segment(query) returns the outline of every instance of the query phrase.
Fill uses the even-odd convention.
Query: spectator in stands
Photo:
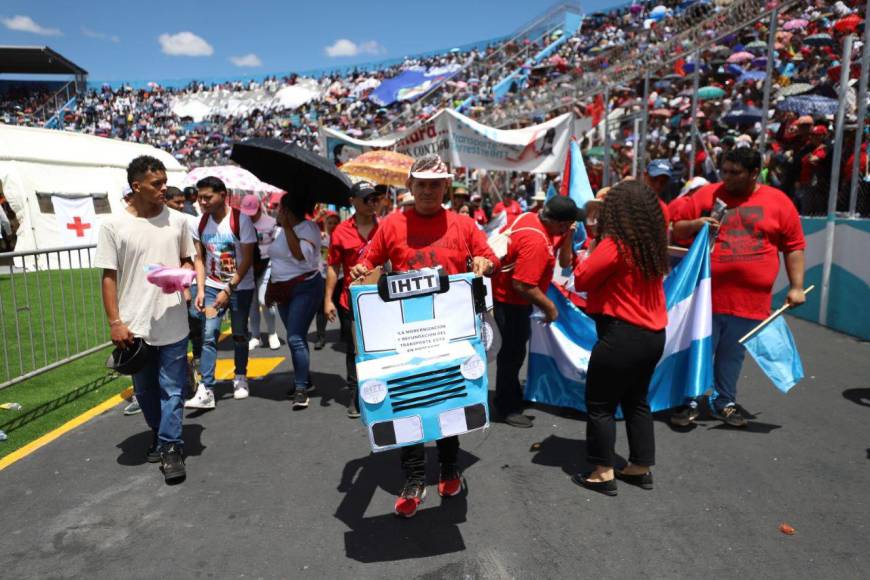
[[[164,165],[155,158],[144,156],[132,160],[127,169],[127,181],[133,193],[130,205],[123,211],[104,218],[100,229],[95,258],[95,266],[102,269],[102,293],[112,341],[120,349],[132,348],[141,340],[152,353],[143,369],[133,375],[134,391],[152,435],[152,442],[146,453],[147,462],[160,461],[166,483],[175,483],[186,478],[182,434],[183,390],[187,375],[186,359],[188,327],[185,314],[185,304],[181,293],[165,294],[156,286],[147,281],[143,264],[160,264],[176,267],[194,268],[195,250],[186,221],[181,214],[168,210],[163,203],[167,177]]]
[[[553,243],[570,232],[580,213],[574,201],[567,196],[555,196],[549,200],[540,213],[527,213],[518,218],[511,227],[510,240],[507,253],[502,260],[502,270],[493,277],[494,316],[503,342],[497,358],[495,401],[496,410],[504,422],[514,427],[525,428],[533,427],[530,418],[522,413],[523,403],[522,387],[519,382],[519,372],[526,359],[526,346],[530,336],[532,306],[536,306],[543,312],[546,323],[557,319],[558,313],[555,305],[546,295],[555,269],[557,244]]]
[[[745,350],[737,341],[770,313],[773,286],[779,266],[779,255],[782,251],[790,285],[786,300],[790,306],[804,304],[804,238],[798,214],[783,192],[756,182],[762,165],[760,152],[750,148],[736,148],[725,154],[721,170],[723,182],[704,186],[672,208],[673,236],[675,240],[688,243],[704,225],[709,225],[715,238],[711,259],[712,305],[713,313],[714,384],[713,415],[732,427],[746,427],[747,421],[737,406],[737,386]],[[679,426],[688,426],[699,416],[696,400],[672,413],[671,422]],[[710,216],[715,203],[720,200],[728,207],[721,222]]]
[[[229,310],[234,351],[235,372],[233,382],[233,398],[242,399],[249,397],[247,371],[249,342],[248,321],[255,284],[252,266],[257,235],[250,217],[227,205],[227,187],[218,177],[210,176],[197,181],[198,198],[203,214],[196,229],[192,232],[197,251],[196,262],[204,267],[198,271],[192,315],[203,320],[203,348],[200,367],[202,379],[193,397],[185,403],[185,407],[197,409],[213,409],[215,405],[214,387],[217,356],[217,343],[224,314]]]
[[[305,217],[313,213],[315,205],[304,196],[288,194],[281,198],[277,221],[279,228],[269,251],[271,263],[271,275],[266,297],[266,305],[275,303],[286,330],[294,370],[293,395],[293,410],[307,409],[309,402],[308,392],[314,388],[310,376],[310,356],[307,338],[308,330],[323,299],[324,280],[320,273],[321,241],[320,231],[316,224]]]
[[[277,222],[263,210],[261,200],[255,194],[248,194],[243,197],[240,204],[240,211],[251,218],[257,237],[257,245],[255,249],[252,267],[254,272],[255,290],[252,297],[249,319],[249,331],[251,336],[248,346],[249,350],[253,350],[262,346],[261,318],[265,322],[267,342],[270,349],[275,350],[280,349],[280,341],[276,329],[277,311],[274,306],[269,307],[265,306],[265,294],[269,279],[270,272],[269,247],[273,241],[276,232]]]
[[[340,324],[341,338],[345,348],[346,376],[346,384],[350,391],[350,400],[347,411],[348,418],[359,418],[358,401],[358,388],[355,361],[355,347],[353,333],[353,322],[350,304],[349,287],[351,280],[349,273],[358,262],[378,229],[378,221],[376,209],[379,205],[379,194],[370,182],[360,181],[351,188],[351,203],[354,209],[354,214],[336,227],[330,240],[327,263],[327,271],[323,310],[329,321],[334,321],[337,314]],[[336,292],[339,296],[336,306]]]

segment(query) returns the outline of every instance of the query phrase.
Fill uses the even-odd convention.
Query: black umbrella
[[[340,205],[348,205],[352,183],[331,161],[310,151],[274,138],[254,138],[234,144],[230,158],[261,180],[294,195],[304,195],[317,202]]]

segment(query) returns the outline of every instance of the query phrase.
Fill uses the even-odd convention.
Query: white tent
[[[150,155],[162,161],[166,167],[170,185],[179,185],[187,172],[169,153],[154,147],[82,134],[55,130],[0,125],[0,182],[3,192],[20,223],[15,251],[29,251],[94,243],[102,215],[124,211],[122,192],[127,183],[126,168],[131,160],[142,155]],[[84,223],[81,218],[62,229],[59,213],[75,211],[79,207],[84,215],[92,217],[94,223]]]

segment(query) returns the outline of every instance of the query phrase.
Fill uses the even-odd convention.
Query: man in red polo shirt
[[[714,389],[713,412],[715,417],[734,427],[743,427],[748,423],[736,406],[737,384],[745,352],[738,340],[770,314],[772,289],[779,267],[779,255],[782,251],[790,286],[786,300],[789,305],[796,306],[805,303],[803,287],[805,242],[799,217],[794,206],[782,191],[756,183],[761,167],[761,153],[748,147],[731,149],[724,156],[721,169],[722,183],[711,184],[701,188],[676,207],[672,207],[673,237],[679,241],[689,241],[706,224],[718,229],[711,256],[711,275],[713,319],[712,334],[714,357]],[[693,401],[687,406],[676,410],[670,420],[677,426],[689,426],[698,416],[697,404]],[[709,216],[717,200],[724,202],[727,208],[721,223]]]
[[[540,213],[526,213],[519,217],[512,225],[508,253],[503,259],[502,269],[493,279],[494,316],[502,338],[502,345],[497,357],[495,407],[504,422],[514,427],[527,428],[532,426],[531,419],[522,413],[523,395],[518,375],[526,356],[526,345],[530,337],[532,305],[539,306],[548,322],[555,320],[558,315],[555,305],[545,294],[552,279],[556,260],[555,251],[576,220],[580,219],[580,213],[574,201],[567,196],[555,196],[546,202]]]
[[[515,196],[513,191],[509,190],[504,193],[503,201],[498,202],[493,209],[493,218],[503,212],[506,212],[506,225],[509,226],[517,219],[522,212],[521,205],[514,198]]]
[[[340,322],[341,338],[345,345],[347,386],[350,390],[350,400],[347,410],[348,418],[356,418],[360,417],[357,398],[357,379],[355,363],[355,349],[353,333],[353,323],[349,301],[348,287],[351,280],[349,273],[357,263],[378,229],[377,213],[382,197],[371,183],[363,181],[355,184],[351,190],[351,202],[355,210],[354,215],[337,226],[332,232],[327,260],[327,275],[325,287],[324,312],[329,321],[334,321],[337,314]],[[334,291],[338,283],[339,269],[344,275],[342,281],[342,289],[337,310],[333,300]]]
[[[392,214],[383,220],[360,261],[350,272],[352,280],[366,275],[369,271],[390,261],[394,272],[441,266],[448,275],[471,271],[478,275],[490,276],[499,263],[488,244],[484,235],[471,218],[443,209],[442,204],[452,177],[443,161],[436,155],[427,155],[416,160],[411,168],[407,185],[414,198],[414,205],[401,213]],[[406,475],[406,482],[394,506],[395,514],[404,517],[412,517],[425,496],[425,453],[423,444],[401,447],[401,463]],[[438,487],[439,496],[450,497],[460,494],[462,487],[462,476],[456,464],[459,447],[459,437],[453,436],[436,441],[441,469]]]

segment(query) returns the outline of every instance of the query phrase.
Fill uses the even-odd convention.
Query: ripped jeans
[[[248,330],[248,319],[254,290],[237,290],[231,294],[228,308],[230,315],[234,352],[235,374],[245,376],[247,372],[248,354],[249,356],[248,343],[250,336]],[[215,381],[215,372],[217,357],[217,343],[220,333],[221,323],[226,310],[220,311],[216,317],[210,318],[206,316],[204,312],[197,312],[192,304],[190,308],[190,315],[203,321],[202,350],[200,361],[200,370],[203,384],[209,389],[213,388]],[[206,285],[204,306],[208,306],[214,303],[220,290]],[[195,285],[190,287],[192,295],[196,296],[197,289]]]

